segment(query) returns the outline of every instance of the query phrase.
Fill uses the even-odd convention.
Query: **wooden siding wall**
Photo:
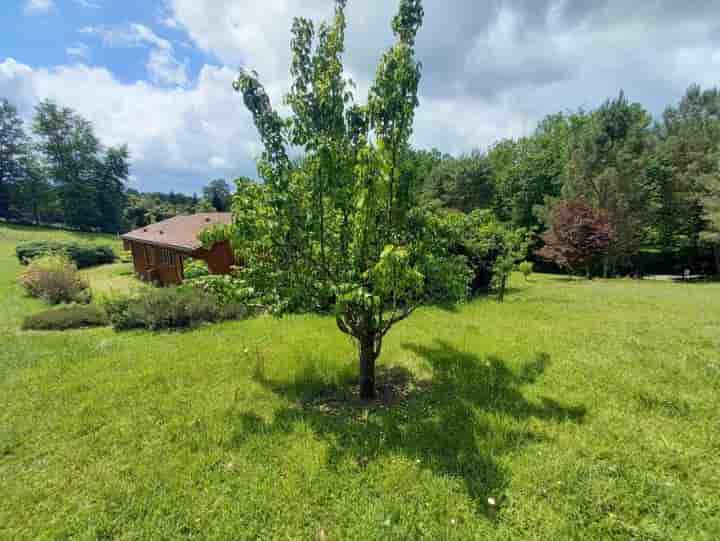
[[[157,282],[163,285],[181,284],[184,279],[184,269],[183,261],[187,254],[168,248],[163,248],[138,242],[125,241],[125,248],[132,252],[134,268],[135,272],[140,279],[146,281]],[[192,257],[206,261],[211,274],[229,274],[235,262],[234,255],[230,244],[228,241],[215,244],[211,250],[199,249],[192,253]]]
[[[133,257],[134,270],[140,279],[146,281],[158,282],[163,285],[181,284],[184,278],[183,269],[183,255],[175,250],[134,242],[130,242],[130,246]]]
[[[229,274],[235,262],[233,251],[230,242],[225,241],[215,244],[210,250],[200,249],[193,252],[192,257],[206,261],[211,274]]]

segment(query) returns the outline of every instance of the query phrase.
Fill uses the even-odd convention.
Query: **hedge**
[[[70,306],[46,311],[26,317],[22,325],[23,330],[56,330],[60,331],[74,329],[103,326],[108,325],[108,318],[105,312],[101,308],[92,306]]]
[[[104,245],[81,244],[74,242],[44,241],[33,241],[19,244],[16,248],[16,254],[21,264],[27,265],[34,259],[43,255],[56,255],[60,254],[65,255],[79,268],[85,268],[114,262],[117,256],[111,246]]]

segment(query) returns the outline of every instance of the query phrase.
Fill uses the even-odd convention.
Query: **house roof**
[[[200,248],[201,244],[197,237],[204,230],[215,225],[221,224],[228,225],[232,223],[232,213],[200,213],[192,215],[178,216],[137,229],[121,236],[124,240],[174,249],[179,251],[192,252]]]

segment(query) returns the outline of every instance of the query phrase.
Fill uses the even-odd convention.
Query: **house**
[[[201,231],[216,225],[229,225],[232,221],[232,213],[202,213],[194,215],[179,216],[143,227],[122,235],[124,248],[132,253],[135,272],[140,279],[164,285],[181,284],[184,278],[183,261],[187,257],[206,261],[211,274],[228,274],[234,262],[233,252],[229,241],[217,243],[208,249],[203,248],[198,238]]]

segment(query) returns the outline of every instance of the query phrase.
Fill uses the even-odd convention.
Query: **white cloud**
[[[571,108],[595,106],[624,87],[631,99],[640,101],[656,113],[679,97],[692,81],[714,86],[720,65],[720,34],[715,23],[720,15],[718,0],[693,0],[692,7],[674,0],[641,1],[628,10],[626,0],[504,0],[500,2],[425,0],[426,19],[417,41],[418,57],[423,63],[423,78],[414,139],[418,145],[456,153],[489,146],[500,138],[527,134],[544,115]],[[253,158],[261,152],[256,132],[239,96],[230,87],[239,67],[256,68],[277,108],[289,86],[289,30],[295,15],[324,19],[332,12],[333,0],[164,0],[156,12],[157,29],[178,37],[178,30],[222,67],[205,65],[197,75],[191,77],[182,42],[165,39],[143,24],[82,29],[108,46],[146,48],[148,81],[123,85],[106,70],[81,65],[39,69],[10,60],[0,63],[0,93],[13,97],[19,105],[31,107],[37,99],[50,96],[76,109],[93,121],[106,142],[130,142],[139,184],[153,177],[157,182],[192,177],[196,185],[217,173],[254,175]],[[348,4],[346,70],[359,83],[358,100],[363,102],[380,56],[391,40],[390,22],[398,0],[351,0]],[[170,183],[161,189],[183,189]]]
[[[77,65],[46,69],[35,69],[11,59],[0,62],[0,95],[5,95],[28,116],[39,99],[50,98],[70,107],[92,121],[101,140],[108,145],[128,143],[132,158],[133,172],[141,189],[159,189],[191,192],[213,175],[213,169],[221,169],[228,175],[255,175],[253,145],[244,142],[257,140],[251,118],[244,108],[241,97],[231,89],[236,73],[228,68],[205,66],[194,83],[187,88],[162,88],[145,82],[121,83],[106,69]]]
[[[66,47],[66,52],[69,56],[85,60],[89,58],[89,48],[85,43],[78,42],[70,46]]]
[[[27,15],[35,15],[49,12],[54,8],[54,4],[53,0],[26,0],[24,7],[24,13]]]
[[[154,31],[142,24],[133,23],[123,27],[85,27],[80,29],[80,33],[99,37],[108,47],[149,47],[150,51],[146,65],[147,70],[151,80],[156,83],[163,84],[184,86],[188,83],[187,62],[180,62],[175,56],[174,47],[171,42],[158,36]]]
[[[214,169],[222,169],[228,166],[227,160],[225,158],[218,156],[212,156],[208,162],[209,166]]]
[[[91,9],[99,9],[103,6],[98,2],[93,0],[73,0],[74,2],[82,7],[88,8]]]

